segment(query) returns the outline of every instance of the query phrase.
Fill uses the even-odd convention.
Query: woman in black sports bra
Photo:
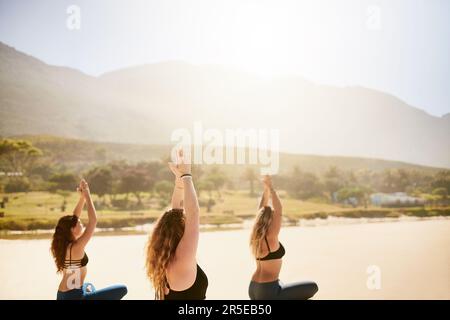
[[[58,273],[62,273],[63,277],[60,283],[57,294],[57,300],[75,300],[85,299],[108,300],[120,300],[127,292],[127,288],[122,285],[111,286],[104,289],[96,290],[92,284],[84,282],[87,272],[88,256],[84,251],[85,247],[91,238],[95,230],[97,220],[95,208],[92,201],[88,185],[83,179],[77,189],[80,193],[80,198],[77,205],[74,210],[72,215],[67,215],[60,218],[54,232],[51,247],[52,252]],[[85,229],[79,217],[86,202],[89,221]]]
[[[147,243],[147,254],[146,263],[147,275],[152,283],[155,290],[155,298],[163,300],[198,300],[205,299],[208,285],[208,278],[204,272],[197,263],[196,256],[199,234],[199,206],[194,186],[192,181],[191,168],[190,164],[185,163],[181,149],[177,155],[177,162],[168,164],[175,177],[175,185],[172,197],[172,208],[164,213],[157,221]]]
[[[282,263],[282,258],[285,254],[285,250],[278,237],[281,228],[282,218],[282,206],[279,198],[276,192],[272,186],[272,182],[270,176],[265,176],[263,180],[264,190],[259,207],[259,211],[251,234],[250,245],[254,256],[257,262],[257,268],[253,276],[249,286],[249,295],[252,300],[269,299],[300,300],[310,299],[318,290],[317,284],[311,281],[294,283],[286,285],[282,284],[279,279]],[[273,209],[268,205],[270,197],[272,200]]]

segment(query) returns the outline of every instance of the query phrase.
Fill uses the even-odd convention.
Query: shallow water
[[[392,222],[417,221],[434,220],[450,220],[450,217],[439,216],[431,217],[421,217],[401,216],[397,218],[352,218],[328,216],[327,218],[303,219],[291,220],[283,222],[283,226],[294,226],[311,227],[333,225],[360,224],[367,223]],[[154,222],[133,227],[117,228],[96,228],[96,236],[112,236],[135,235],[142,235],[147,234],[154,228]],[[0,239],[13,240],[27,240],[50,239],[54,230],[33,230],[31,231],[0,231]],[[247,229],[251,228],[254,222],[254,219],[245,219],[242,223],[224,224],[219,225],[211,224],[201,224],[200,231],[205,232],[224,231],[228,230]]]
[[[450,219],[439,220],[401,221],[394,223],[379,222],[360,224],[332,224],[313,227],[286,227],[281,230],[280,240],[287,249],[280,278],[285,283],[304,280],[315,280],[320,286],[315,299],[450,299]],[[0,240],[0,299],[54,299],[59,281],[49,250],[49,239],[39,240]],[[247,290],[249,281],[255,266],[248,247],[249,229],[231,231],[201,232],[198,253],[198,261],[207,274],[210,282],[207,295],[208,299],[248,299]],[[154,295],[150,285],[145,276],[144,263],[144,247],[148,235],[94,237],[86,249],[90,259],[87,280],[99,288],[115,283],[125,283],[129,290],[126,299],[153,299]],[[381,289],[371,291],[367,286],[368,277],[367,268],[374,265],[380,268]]]

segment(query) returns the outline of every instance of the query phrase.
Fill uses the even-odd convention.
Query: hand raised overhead
[[[187,174],[191,175],[191,164],[186,162],[183,155],[183,150],[181,149],[177,151],[177,156],[176,161],[175,163],[171,162],[169,162],[169,167],[174,174],[176,178],[181,178],[181,176]]]
[[[77,186],[77,191],[84,197],[90,195],[89,185],[88,184],[85,180],[86,179],[82,179],[80,182],[78,188]]]
[[[273,187],[272,180],[270,175],[266,175],[262,178],[262,182],[263,184],[265,189],[271,189]]]

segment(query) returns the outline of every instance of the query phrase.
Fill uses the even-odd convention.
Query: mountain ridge
[[[412,162],[424,165],[450,168],[450,146],[448,140],[450,135],[449,116],[436,117],[418,108],[410,106],[397,97],[369,88],[353,86],[343,88],[317,84],[300,77],[289,76],[271,79],[264,79],[254,74],[226,69],[219,65],[195,65],[185,62],[168,61],[160,63],[133,66],[113,71],[94,77],[72,68],[53,66],[0,43],[0,135],[37,134],[50,134],[99,141],[111,141],[127,143],[169,144],[172,131],[178,128],[192,129],[192,123],[199,119],[205,127],[220,130],[239,128],[272,128],[280,131],[280,151],[301,154],[331,154]]]

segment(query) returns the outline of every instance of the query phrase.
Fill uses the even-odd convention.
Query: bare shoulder
[[[180,261],[173,261],[169,266],[166,271],[167,278],[171,289],[178,291],[184,290],[192,285],[195,280],[197,268],[196,267],[196,262],[187,264]]]
[[[85,249],[84,245],[76,242],[78,241],[76,241],[72,243],[71,248],[72,259],[81,259],[84,255],[84,249]],[[68,252],[69,254],[70,247],[68,247]]]
[[[269,236],[268,235],[267,240],[272,251],[276,250],[279,246],[279,240],[278,236]]]

